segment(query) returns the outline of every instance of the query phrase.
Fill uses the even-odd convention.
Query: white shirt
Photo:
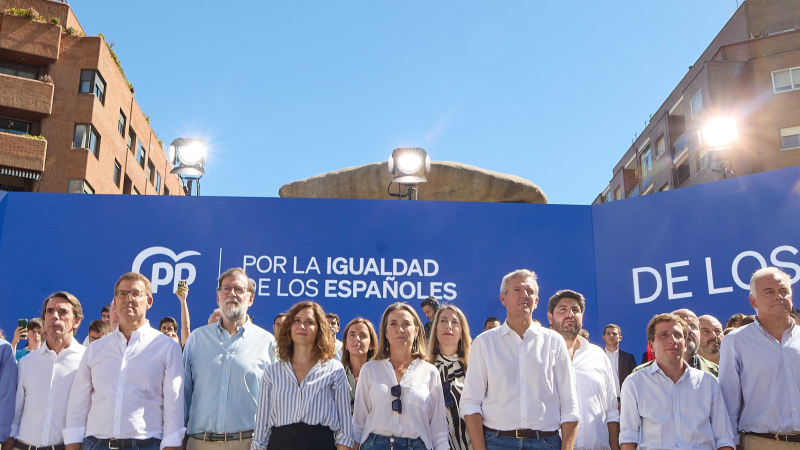
[[[619,367],[619,349],[611,353],[607,348],[603,348],[610,362],[613,373],[613,378],[615,389],[616,396],[619,397],[620,395],[620,390]]]
[[[343,353],[343,342],[337,339],[335,341],[335,359],[339,361],[341,361]]]
[[[720,352],[719,381],[727,407],[732,429],[763,433],[800,433],[800,327],[793,325],[785,331],[780,342],[766,332],[757,319],[755,322],[735,330],[725,337]]]
[[[184,434],[183,366],[180,345],[146,323],[133,332],[129,343],[118,329],[94,342],[86,349],[71,391],[68,405],[66,427],[63,432],[65,444],[80,443],[87,435],[102,439],[140,439],[155,438],[162,439],[160,448],[181,446]]]
[[[602,349],[578,335],[580,346],[574,353],[572,362],[576,373],[577,395],[580,414],[575,449],[582,450],[603,450],[610,449],[608,426],[608,422],[619,422],[620,418],[613,382],[613,375],[610,362]]]
[[[401,387],[402,414],[392,410],[392,402],[397,398],[391,395],[391,387],[398,384],[394,370],[389,359],[369,361],[362,367],[356,389],[353,419],[353,437],[356,442],[363,443],[372,432],[378,435],[423,439],[427,449],[442,450],[449,449],[448,432],[445,415],[444,397],[438,370],[435,366],[416,358],[407,369],[399,383]]]
[[[10,435],[22,443],[39,447],[63,444],[62,430],[65,427],[69,394],[75,378],[77,368],[86,349],[73,337],[69,346],[61,350],[58,355],[48,348],[46,340],[39,349],[30,353],[18,363],[19,374],[16,395],[15,414]]]
[[[620,443],[637,443],[639,450],[670,450],[675,449],[714,450],[724,446],[735,447],[733,435],[719,384],[714,376],[691,367],[684,361],[685,372],[676,384],[664,374],[657,362],[630,375],[623,384],[621,394],[621,424]]]
[[[502,326],[480,334],[473,342],[469,357],[467,374],[460,404],[460,414],[462,418],[474,414],[482,414],[484,426],[498,430],[529,429],[543,431],[557,431],[563,422],[577,422],[579,418],[575,373],[563,338],[557,333],[533,322],[525,332],[523,340],[505,322]]]

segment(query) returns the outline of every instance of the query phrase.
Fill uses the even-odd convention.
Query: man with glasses
[[[751,276],[749,302],[757,314],[755,322],[737,329],[725,337],[725,345],[721,347],[720,368],[720,381],[732,428],[743,433],[742,450],[800,449],[800,329],[794,322],[790,314],[793,308],[791,278],[779,268],[771,267],[757,271]]]
[[[66,427],[63,433],[67,450],[134,448],[141,450],[177,450],[181,447],[185,431],[183,424],[183,369],[180,345],[150,326],[145,314],[153,305],[151,281],[139,273],[128,273],[121,276],[114,286],[114,305],[120,324],[112,333],[88,346],[79,365],[68,403]]]
[[[223,273],[218,279],[217,302],[222,315],[220,320],[195,330],[189,335],[184,353],[185,383],[184,387],[185,419],[188,435],[187,450],[247,450],[251,445],[261,381],[266,367],[273,363],[276,343],[273,335],[248,320],[247,310],[253,304],[255,293],[255,282],[247,276],[242,268],[232,268]]]
[[[683,358],[689,334],[689,327],[683,319],[673,314],[660,314],[652,318],[647,327],[648,343],[656,358],[653,364],[629,376],[623,384],[621,394],[621,431],[619,440],[623,450],[679,449],[722,449],[733,450],[734,438],[718,381],[711,375],[690,367]]]

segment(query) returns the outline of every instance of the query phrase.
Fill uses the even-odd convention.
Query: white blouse
[[[402,413],[393,412],[392,402],[397,398],[391,395],[391,387],[398,384],[394,370],[389,359],[368,362],[362,367],[356,389],[353,419],[353,436],[356,442],[363,443],[370,433],[380,435],[422,439],[428,449],[445,450],[449,448],[448,439],[448,430],[445,417],[446,411],[439,373],[434,365],[418,359],[414,360],[400,380],[401,389]]]

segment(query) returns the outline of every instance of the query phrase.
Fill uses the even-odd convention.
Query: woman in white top
[[[350,390],[350,395],[351,409],[354,402],[357,383],[360,376],[361,369],[366,362],[373,358],[376,352],[378,340],[374,327],[370,321],[361,317],[357,317],[350,322],[344,329],[343,337],[345,341],[341,361],[345,369]]]
[[[382,317],[380,329],[380,340],[375,358],[362,367],[356,390],[353,419],[353,437],[356,441],[354,449],[373,450],[445,450],[449,448],[444,399],[438,369],[424,360],[427,354],[421,322],[413,308],[405,303],[394,303],[388,307]]]
[[[334,339],[322,309],[316,302],[304,301],[292,307],[281,325],[277,338],[279,361],[267,367],[263,376],[257,410],[254,434],[251,448],[255,450],[291,449],[296,450],[339,450],[350,449],[353,444],[350,419],[349,389],[343,365],[334,359]]]
[[[429,343],[429,352],[428,361],[434,364],[438,369],[442,382],[445,405],[447,412],[446,416],[448,428],[450,450],[473,450],[464,420],[459,417],[459,404],[464,383],[471,342],[468,323],[464,314],[459,308],[453,305],[442,305],[432,320],[431,339]]]

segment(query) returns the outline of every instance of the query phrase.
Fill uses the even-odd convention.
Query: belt
[[[781,434],[765,433],[745,432],[745,435],[749,435],[777,441],[786,442],[800,442],[800,434]]]
[[[540,439],[557,435],[559,433],[556,431],[544,431],[525,429],[521,429],[505,431],[501,430],[495,430],[485,426],[483,426],[483,430],[492,433],[496,433],[500,435],[514,437],[518,439],[526,438],[531,439]]]
[[[188,435],[195,439],[202,440],[205,442],[216,442],[239,441],[252,438],[254,434],[254,430],[245,431],[233,433],[215,433],[207,432]]]
[[[31,445],[26,444],[18,440],[16,440],[14,444],[14,448],[25,450],[65,450],[65,445],[61,444],[52,446],[41,446],[39,447]]]
[[[154,444],[160,444],[161,440],[156,438],[140,439],[100,439],[93,436],[87,436],[86,439],[95,444],[112,449],[128,449],[148,446]]]

